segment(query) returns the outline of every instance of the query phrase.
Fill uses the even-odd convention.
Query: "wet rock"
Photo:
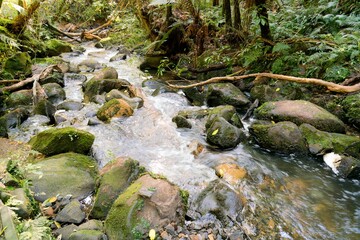
[[[360,160],[353,157],[349,156],[342,155],[332,152],[324,155],[323,158],[324,162],[330,167],[334,173],[341,177],[347,178],[360,179]]]
[[[95,230],[77,230],[77,231],[72,233],[69,238],[69,240],[106,240],[108,239],[106,235],[103,232]]]
[[[309,151],[313,154],[320,154],[325,151],[333,151],[337,153],[345,153],[350,155],[356,157],[360,156],[360,137],[345,135],[347,134],[332,133],[321,131],[317,129],[311,125],[307,124],[301,124],[300,129],[307,142],[309,147]]]
[[[95,191],[95,183],[98,173],[97,168],[97,164],[95,160],[87,156],[75,153],[65,153],[46,158],[39,162],[34,164],[35,169],[40,169],[41,174],[32,172],[26,173],[26,178],[32,181],[31,189],[34,193],[34,198],[38,201],[42,202],[51,197],[59,195],[65,196],[71,194],[73,198],[81,200],[88,196]]]
[[[346,113],[346,117],[348,120],[348,122],[357,128],[360,129],[360,93],[356,94],[347,96],[341,103],[344,108]]]
[[[90,126],[94,126],[104,123],[102,121],[97,118],[93,118],[95,117],[91,118],[88,120],[88,125]]]
[[[127,56],[127,54],[119,52],[119,54],[118,52],[115,56],[111,57],[109,61],[111,62],[123,60],[126,60]]]
[[[236,185],[237,184],[243,179],[247,176],[247,171],[243,168],[235,164],[225,163],[226,164],[221,164],[215,167],[216,175],[223,179],[227,182],[232,185]]]
[[[84,82],[88,79],[87,78],[86,76],[82,74],[72,73],[67,73],[64,75],[64,79],[67,81],[73,81]]]
[[[56,107],[49,101],[45,99],[41,100],[35,104],[33,112],[35,114],[43,115],[47,117],[52,121],[50,122],[54,122],[55,118],[54,117],[56,111]]]
[[[65,86],[64,76],[65,75],[61,72],[54,71],[49,75],[43,79],[42,79],[39,81],[42,85],[50,83],[56,83],[63,87]]]
[[[112,67],[107,67],[105,68],[104,68],[99,71],[95,72],[93,78],[92,76],[91,80],[96,80],[113,79],[118,79],[118,74],[116,69]]]
[[[0,137],[7,137],[7,133],[8,129],[17,127],[18,126],[26,120],[29,116],[29,111],[24,108],[20,108],[13,110],[1,117],[0,118]]]
[[[308,148],[306,140],[302,133],[297,125],[292,122],[287,121],[275,123],[267,122],[263,121],[259,121],[252,124],[249,129],[250,134],[252,135],[260,146],[267,149],[283,153],[292,153],[305,154],[308,152]]]
[[[207,142],[223,149],[233,148],[237,146],[242,140],[246,139],[245,133],[242,130],[235,126],[231,124],[222,117],[215,117],[212,122],[209,126],[206,131],[206,140]]]
[[[113,203],[119,195],[122,192],[135,180],[142,171],[139,166],[138,162],[129,158],[119,158],[114,161],[109,163],[101,170],[100,175],[101,175],[100,180],[99,188],[97,190],[93,207],[90,213],[90,217],[98,219],[105,219]]]
[[[32,72],[32,67],[31,58],[29,54],[25,52],[20,52],[22,53],[17,53],[12,56],[6,60],[4,64],[3,71],[11,75],[12,78],[16,78],[29,76]]]
[[[70,44],[60,40],[56,39],[51,39],[45,42],[46,48],[45,56],[57,56],[61,54],[61,53],[70,52],[72,51],[72,48]]]
[[[203,215],[210,213],[214,214],[221,222],[225,223],[229,223],[229,218],[235,220],[241,212],[243,207],[240,194],[236,192],[225,184],[218,180],[214,180],[216,181],[211,182],[208,187],[201,192],[198,198],[195,202],[196,209]]]
[[[55,221],[62,223],[71,223],[78,224],[82,222],[85,218],[85,213],[82,209],[81,203],[77,200],[73,200],[68,204],[59,212],[55,218]]]
[[[10,193],[14,198],[14,199],[19,201],[19,205],[16,206],[16,210],[15,208],[14,211],[20,218],[25,219],[29,218],[31,216],[33,209],[32,209],[30,200],[25,191],[23,188],[18,188],[10,192]]]
[[[144,102],[142,98],[138,97],[132,97],[132,98],[127,94],[124,92],[117,89],[113,89],[105,95],[106,102],[107,101],[109,101],[113,99],[122,99],[126,101],[133,109],[141,108],[142,107]]]
[[[192,125],[185,117],[178,115],[172,118],[172,122],[176,123],[178,129],[179,128],[190,128],[191,130],[192,126]]]
[[[71,100],[67,100],[61,103],[57,106],[57,109],[60,110],[62,109],[67,111],[71,110],[73,111],[77,111],[81,110],[84,106],[85,105],[80,102],[75,101]]]
[[[22,105],[27,106],[28,106],[32,105],[33,101],[33,94],[31,89],[27,90],[20,90],[12,93],[6,98],[5,103],[8,109],[9,108],[14,108]]]
[[[206,89],[207,95],[207,96],[206,100],[209,106],[230,105],[231,105],[237,108],[241,108],[249,104],[250,102],[246,96],[241,92],[241,90],[236,87],[231,83],[216,83],[214,84],[209,84],[207,90]]]
[[[144,230],[144,226],[148,225],[151,228],[164,227],[171,222],[178,223],[183,221],[183,207],[180,191],[177,187],[162,179],[155,179],[148,175],[144,175],[127,188],[115,201],[105,221],[105,231],[109,238],[113,240],[128,239],[134,238],[133,233],[141,234],[145,237],[148,233],[148,228]],[[140,192],[146,190],[154,192],[150,197],[140,196]]]
[[[92,145],[94,141],[94,135],[85,131],[80,130],[70,127],[58,129],[49,129],[39,133],[30,140],[29,143],[33,149],[42,153],[48,156],[54,155],[59,153],[72,152],[84,154],[88,154]]]
[[[197,106],[201,106],[205,104],[204,103],[206,98],[206,92],[202,91],[197,88],[188,88],[181,90],[184,92],[186,97],[191,101],[193,105]]]
[[[98,110],[97,115],[98,118],[103,121],[108,121],[112,118],[115,117],[132,116],[133,114],[133,110],[132,108],[125,100],[121,99],[113,99],[106,103]]]
[[[102,64],[101,64],[94,58],[88,58],[79,63],[77,67],[82,71],[87,72],[91,72],[95,70],[95,69],[99,69],[103,68]]]
[[[283,121],[289,121],[293,122],[298,125],[300,125],[303,123],[307,123],[312,125],[318,129],[324,131],[341,133],[345,132],[345,126],[343,122],[335,116],[324,109],[314,104],[307,101],[301,100],[283,100],[285,101],[271,102],[267,102],[265,103],[255,110],[255,117],[259,119],[266,120],[271,120],[276,122]]]
[[[240,117],[237,112],[234,106],[228,105],[224,105],[209,109],[208,110],[208,118],[205,127],[208,128],[210,127],[216,117],[221,117],[223,118],[231,124],[239,128],[243,128],[243,125],[241,121]]]
[[[49,83],[42,85],[42,86],[47,96],[49,101],[53,104],[57,104],[62,101],[66,98],[65,90],[58,84],[56,83]]]
[[[84,84],[84,101],[87,102],[93,101],[94,96],[104,93],[110,92],[111,90],[116,89],[122,91],[127,90],[131,84],[127,81],[122,79],[107,79],[101,80],[91,79]]]
[[[56,229],[54,232],[55,237],[59,237],[57,236],[61,235],[61,240],[69,240],[71,234],[77,231],[78,228],[79,227],[74,224],[69,224],[71,225],[67,225],[59,229]]]

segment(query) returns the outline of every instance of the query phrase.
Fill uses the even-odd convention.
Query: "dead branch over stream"
[[[265,77],[280,80],[287,81],[305,84],[311,84],[326,87],[330,91],[340,93],[351,93],[355,92],[360,91],[360,83],[350,86],[346,86],[330,82],[325,81],[321,79],[311,78],[304,78],[285,75],[269,73],[255,73],[239,76],[234,76],[214,77],[204,81],[192,84],[186,85],[181,85],[171,84],[169,80],[167,83],[170,87],[177,89],[183,89],[196,87],[201,86],[212,83],[215,83],[225,81],[236,81],[252,77],[259,78]]]
[[[54,70],[61,71],[61,69],[57,66],[59,65],[51,65],[47,67],[38,74],[34,74],[33,76],[9,86],[7,86],[0,88],[0,95],[1,95],[7,92],[12,92],[16,90],[20,89],[26,85],[30,83],[35,82],[46,77],[47,76]],[[13,81],[18,81],[16,80],[10,80]],[[0,82],[1,84],[1,80]]]

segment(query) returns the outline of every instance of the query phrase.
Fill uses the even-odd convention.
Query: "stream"
[[[115,50],[99,49],[88,43],[85,46],[86,52],[77,56],[72,53],[62,54],[63,60],[76,64],[88,58],[93,58],[103,64],[116,68],[121,78],[142,89],[145,96],[143,107],[135,110],[132,117],[113,119],[109,124],[88,125],[89,116],[93,116],[100,105],[93,103],[87,104],[79,111],[58,112],[66,120],[56,127],[72,126],[90,132],[96,136],[92,149],[92,155],[98,161],[100,168],[116,157],[127,156],[137,160],[150,171],[164,176],[171,182],[190,192],[190,204],[210,182],[218,178],[215,174],[214,167],[222,163],[235,163],[247,171],[248,177],[235,188],[244,195],[257,221],[266,222],[265,226],[273,227],[269,220],[275,221],[275,228],[281,233],[282,239],[360,239],[360,181],[338,178],[330,169],[316,159],[289,155],[277,155],[246,144],[240,144],[234,149],[227,151],[215,151],[207,148],[196,157],[192,153],[194,144],[199,143],[206,146],[203,123],[195,122],[193,129],[178,129],[171,119],[182,109],[201,109],[201,107],[190,106],[182,92],[175,93],[167,92],[152,97],[153,88],[141,87],[142,82],[152,77],[138,69],[140,62],[139,57],[132,55],[125,60],[110,62],[109,59],[116,54]],[[17,129],[12,129],[8,138],[20,141],[27,141],[37,133],[48,128],[46,119],[41,116],[32,116]],[[73,78],[73,74],[67,73],[65,77],[65,88],[67,99],[82,101],[81,80]],[[84,73],[89,80],[93,73]],[[243,124],[249,125],[250,121]]]

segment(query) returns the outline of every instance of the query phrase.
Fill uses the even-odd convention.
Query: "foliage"
[[[17,226],[17,229],[19,233],[19,239],[24,240],[50,240],[55,239],[52,235],[52,231],[50,227],[52,223],[53,222],[49,220],[45,217],[42,216],[34,219],[30,219],[22,222]]]

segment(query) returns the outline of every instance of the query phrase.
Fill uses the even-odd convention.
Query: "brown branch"
[[[206,85],[206,84],[215,83],[223,81],[237,81],[243,79],[254,77],[266,77],[281,80],[300,83],[305,84],[312,84],[326,87],[329,91],[341,93],[350,93],[360,91],[360,83],[352,86],[345,86],[325,81],[320,79],[312,78],[306,78],[296,77],[284,75],[268,73],[255,73],[239,76],[235,76],[231,77],[227,76],[223,77],[215,77],[202,82],[197,83],[188,85],[178,85],[170,84],[168,80],[167,83],[170,87],[178,89],[182,89],[189,88]]]
[[[38,74],[34,74],[32,77],[28,78],[10,86],[8,86],[0,88],[0,95],[5,93],[6,92],[11,92],[19,89],[28,84],[40,79],[44,78],[48,75],[55,69],[59,70],[61,71],[59,67],[56,65],[51,65],[47,67]]]

